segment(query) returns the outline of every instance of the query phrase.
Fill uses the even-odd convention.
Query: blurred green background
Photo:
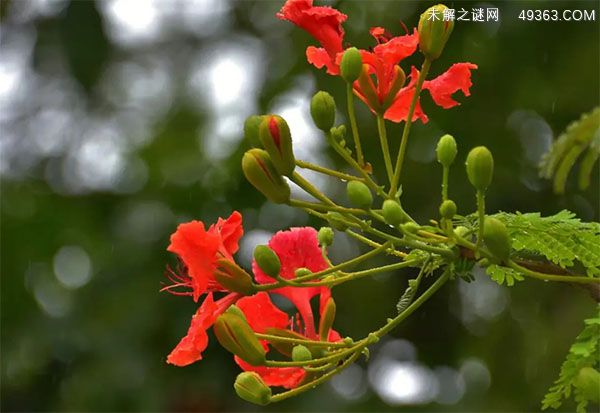
[[[246,232],[237,261],[248,267],[253,246],[288,226],[322,225],[291,208],[269,204],[244,180],[239,163],[247,144],[240,139],[243,120],[250,114],[276,112],[289,119],[299,159],[342,167],[310,121],[308,102],[315,90],[326,89],[344,106],[342,82],[306,64],[304,49],[314,42],[306,33],[274,17],[283,1],[180,0],[137,1],[131,0],[83,1],[19,0],[0,2],[1,350],[1,410],[13,411],[536,411],[585,317],[595,310],[589,294],[575,287],[528,281],[509,289],[498,286],[479,273],[475,283],[456,282],[447,286],[388,338],[374,346],[370,363],[360,362],[334,381],[295,399],[260,409],[236,398],[232,385],[238,370],[231,357],[212,340],[203,360],[184,369],[165,364],[165,357],[186,332],[195,307],[193,300],[159,293],[166,265],[175,263],[165,249],[177,223],[194,218],[210,223],[236,209],[243,213]],[[554,196],[550,184],[536,177],[536,164],[553,139],[572,121],[599,104],[599,13],[597,1],[448,2],[453,9],[499,8],[500,22],[458,22],[444,54],[432,67],[432,75],[440,74],[454,62],[469,61],[480,66],[473,75],[472,95],[451,111],[435,107],[427,93],[421,102],[431,122],[414,126],[408,153],[403,198],[406,209],[422,222],[438,214],[440,169],[434,161],[434,145],[441,134],[451,133],[458,139],[460,165],[470,147],[485,144],[496,158],[495,180],[487,201],[489,210],[554,213],[567,207],[585,220],[598,220],[598,166],[588,192],[580,193],[570,181],[566,196]],[[337,287],[333,292],[339,306],[336,327],[343,335],[359,337],[374,329],[395,311],[395,304],[406,284],[406,274],[390,274]],[[403,34],[402,22],[411,29],[431,2],[387,1],[319,2],[335,6],[350,16],[345,26],[347,43],[363,48],[375,45],[367,32],[370,26],[385,26],[392,34]],[[521,9],[595,10],[596,22],[528,22],[517,19]],[[464,215],[474,209],[474,196],[461,167],[452,169],[450,193]],[[368,157],[381,173],[375,123],[361,103],[357,110]],[[331,254],[334,262],[360,253],[356,244],[338,233]],[[343,186],[307,173],[317,185],[343,200]],[[388,131],[393,149],[397,148],[401,129],[395,124]],[[417,54],[402,65],[420,64]],[[341,109],[337,120],[346,121]]]

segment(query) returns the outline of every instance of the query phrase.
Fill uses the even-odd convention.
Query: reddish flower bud
[[[289,201],[290,195],[290,189],[287,183],[283,178],[276,170],[267,152],[261,149],[251,149],[244,154],[242,161],[242,167],[244,174],[250,183],[263,194],[266,198],[275,203],[285,203]]]
[[[234,262],[227,259],[219,259],[217,262],[217,268],[214,274],[215,280],[224,288],[232,292],[236,292],[245,295],[250,295],[256,292],[256,290],[252,282],[251,276]]]
[[[254,366],[264,365],[265,361],[265,350],[250,327],[245,319],[233,313],[224,313],[218,317],[214,325],[213,330],[219,342],[223,347],[243,360]]]
[[[439,4],[429,8],[422,14],[418,25],[419,43],[419,47],[422,53],[428,58],[432,60],[437,59],[441,54],[454,26],[454,20],[444,20],[444,11],[448,9],[445,5]]]
[[[266,405],[270,403],[272,394],[271,388],[267,386],[259,375],[255,372],[243,372],[238,375],[234,384],[234,389],[239,397],[249,402],[260,405]]]
[[[263,146],[268,153],[277,171],[282,175],[287,176],[291,176],[295,168],[295,160],[292,147],[292,139],[288,124],[282,117],[275,115],[264,116],[259,128],[259,137]]]

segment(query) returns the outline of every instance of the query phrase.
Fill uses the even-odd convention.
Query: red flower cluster
[[[367,100],[367,95],[375,95],[385,111],[384,118],[394,122],[398,122],[407,120],[410,103],[415,93],[415,87],[419,72],[412,66],[408,84],[398,90],[392,87],[399,73],[399,62],[416,52],[419,42],[419,37],[416,28],[411,35],[392,37],[382,27],[374,27],[369,31],[378,43],[371,51],[361,50],[363,64],[368,65],[368,90],[364,90],[358,82],[354,83],[354,93],[374,111],[380,110]],[[321,49],[310,45],[306,50],[307,60],[318,68],[326,67],[329,74],[339,75],[339,66],[344,49],[342,45],[345,32],[340,24],[347,19],[346,15],[330,7],[314,7],[311,0],[288,0],[277,15],[281,19],[289,21],[310,33],[321,45]],[[423,89],[428,90],[434,102],[445,109],[459,105],[451,96],[460,89],[466,97],[470,95],[471,79],[471,70],[478,66],[471,63],[455,63],[446,72],[432,80],[424,82]],[[418,101],[412,120],[420,119],[425,124],[428,120]],[[372,82],[371,75],[376,79],[377,85]],[[390,92],[395,94],[389,97]]]
[[[217,269],[217,260],[224,258],[231,260],[238,249],[238,242],[243,233],[242,218],[237,211],[225,220],[221,219],[207,230],[202,222],[197,221],[181,224],[172,236],[168,250],[177,254],[184,265],[180,275],[171,270],[169,278],[175,283],[162,289],[178,295],[191,295],[196,303],[203,294],[207,295],[193,317],[187,334],[167,357],[167,362],[179,366],[184,366],[201,359],[208,342],[207,331],[227,308],[234,303],[242,310],[251,328],[258,333],[264,333],[274,329],[287,330],[311,340],[319,340],[309,300],[319,295],[321,315],[332,296],[328,287],[285,287],[271,291],[287,298],[296,307],[298,314],[291,318],[272,303],[269,293],[263,292],[244,297],[240,294],[228,291],[215,280],[214,274]],[[315,273],[328,267],[318,244],[317,233],[313,228],[306,227],[277,232],[269,242],[269,246],[281,260],[281,276],[288,279],[293,277],[298,268],[307,268]],[[236,356],[235,360],[243,370],[257,372],[267,385],[294,388],[302,382],[306,374],[304,368],[291,368],[252,366]],[[253,270],[256,282],[261,285],[276,281],[269,277],[253,261]],[[337,332],[329,330],[328,341],[337,341],[342,339]],[[226,293],[223,297],[215,301],[212,293]],[[263,340],[262,345],[268,350],[268,343]],[[177,288],[187,288],[179,292]]]

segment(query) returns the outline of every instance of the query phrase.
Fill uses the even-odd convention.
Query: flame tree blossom
[[[216,302],[213,298],[213,292],[226,292],[228,291],[215,280],[214,274],[217,269],[217,260],[223,258],[233,261],[233,256],[239,248],[238,242],[243,234],[242,217],[239,212],[235,211],[226,219],[219,218],[216,224],[211,225],[206,231],[203,221],[193,221],[179,225],[176,231],[171,237],[171,242],[167,250],[177,254],[182,263],[182,270],[178,273],[169,269],[169,279],[174,283],[160,290],[170,292],[177,295],[190,295],[196,303],[202,294],[208,294],[192,318],[187,334],[167,357],[167,362],[179,366],[185,366],[201,359],[201,354],[206,348],[208,344],[208,338],[206,330],[212,326],[218,316],[242,296],[237,293],[230,292]],[[183,288],[185,291],[178,291],[177,288]]]
[[[375,112],[383,110],[385,119],[395,122],[407,121],[409,107],[415,92],[415,88],[419,72],[415,68],[411,68],[408,84],[403,87],[395,82],[405,80],[400,74],[399,65],[402,60],[414,54],[419,43],[419,37],[415,28],[412,34],[392,37],[384,28],[374,27],[369,31],[378,43],[372,50],[361,50],[362,62],[367,66],[368,80],[361,86],[358,81],[353,84],[354,93]],[[312,46],[307,49],[307,60],[317,68],[326,67],[329,74],[338,75],[341,58],[344,50],[342,46],[344,33],[341,24],[348,16],[328,7],[314,7],[311,0],[288,0],[277,15],[281,19],[288,20],[311,34],[323,47],[318,49]],[[434,102],[443,108],[448,109],[459,104],[451,95],[460,90],[466,96],[470,96],[471,78],[471,70],[477,69],[477,65],[466,62],[453,64],[448,70],[432,80],[423,82],[423,90],[428,90]],[[417,101],[412,121],[419,119],[426,124],[428,118]],[[328,19],[327,24],[322,24],[324,16],[336,16]]]

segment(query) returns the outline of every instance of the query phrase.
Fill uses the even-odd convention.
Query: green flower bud
[[[400,226],[402,230],[402,231],[406,233],[413,234],[417,233],[420,229],[420,226],[417,224],[412,222],[408,222]]]
[[[227,290],[245,295],[250,295],[255,294],[256,290],[252,282],[251,276],[234,262],[227,259],[217,259],[217,267],[214,273],[215,280]]]
[[[399,65],[395,65],[393,69],[393,73],[392,78],[391,85],[384,100],[382,104],[382,108],[384,111],[388,109],[396,99],[397,94],[404,84],[406,80],[405,72],[401,69]]]
[[[450,200],[446,200],[440,205],[439,210],[441,216],[446,219],[452,219],[456,213],[457,211],[457,207],[454,201]]]
[[[276,170],[282,175],[287,176],[291,176],[295,168],[295,160],[293,152],[291,135],[289,127],[287,123],[282,117],[275,115],[264,116],[259,128],[259,137],[262,144],[265,149],[269,154]]]
[[[254,366],[264,365],[265,361],[265,350],[246,320],[233,313],[224,313],[217,318],[213,327],[213,330],[220,344],[226,349],[250,364]]]
[[[242,372],[237,377],[234,384],[234,389],[239,397],[249,402],[259,405],[266,405],[270,403],[272,394],[271,388],[267,386],[259,375],[255,372]]]
[[[386,223],[393,226],[397,226],[401,224],[407,220],[406,215],[401,206],[397,201],[393,200],[385,200],[382,207],[382,212],[384,219]]]
[[[592,367],[585,367],[580,369],[578,374],[575,379],[574,384],[585,397],[587,399],[596,403],[600,402],[600,374],[597,370]]]
[[[444,11],[448,9],[445,5],[439,4],[429,8],[422,14],[418,25],[419,43],[419,47],[422,53],[431,60],[437,59],[441,54],[454,26],[454,20],[444,21]]]
[[[442,136],[438,142],[436,149],[437,161],[445,167],[450,167],[454,160],[457,154],[457,145],[455,139],[451,135],[447,134]]]
[[[229,306],[225,312],[227,314],[231,314],[239,317],[247,321],[245,315],[241,309],[237,306],[234,304],[233,304]]]
[[[307,268],[297,268],[294,273],[295,277],[302,277],[307,275],[312,274],[312,271]]]
[[[467,227],[463,226],[457,226],[454,231],[456,235],[457,235],[460,237],[464,237],[469,231],[469,229]]]
[[[265,245],[257,245],[254,251],[254,258],[259,268],[267,275],[274,278],[278,276],[280,272],[281,268],[281,263],[278,256],[272,249]]]
[[[479,191],[485,191],[491,183],[493,174],[494,164],[491,152],[485,146],[480,146],[472,149],[467,156],[466,167],[468,178],[472,185]]]
[[[332,327],[336,312],[336,305],[334,300],[330,297],[327,301],[324,307],[321,312],[321,316],[319,324],[319,336],[322,341],[328,341],[330,331]]]
[[[358,79],[362,70],[362,57],[358,49],[354,47],[346,49],[343,55],[340,66],[340,72],[342,77],[346,82],[351,83]]]
[[[360,208],[366,209],[370,208],[373,202],[373,197],[371,192],[367,186],[363,182],[357,181],[350,181],[347,185],[347,195],[350,202],[354,205]]]
[[[491,253],[502,261],[506,261],[509,257],[511,249],[511,241],[506,227],[502,222],[495,218],[491,217],[485,217],[484,224],[483,239]]]
[[[295,361],[304,362],[312,360],[313,357],[309,349],[303,345],[297,345],[293,347],[292,352],[292,360]]]
[[[334,233],[331,227],[323,227],[319,229],[318,235],[318,239],[319,245],[324,246],[329,246],[333,244],[334,237]]]
[[[250,142],[253,147],[257,147],[260,146],[259,132],[259,128],[264,116],[260,115],[253,115],[248,117],[247,117],[244,123],[244,136],[246,140]]]
[[[326,218],[330,226],[339,231],[343,232],[347,230],[348,229],[348,225],[345,219],[340,213],[331,211],[326,214]]]
[[[328,93],[324,91],[319,91],[311,99],[310,111],[314,124],[323,131],[328,132],[333,127],[335,120],[335,114],[336,108],[334,98]]]
[[[331,128],[330,132],[332,136],[335,141],[341,144],[345,140],[346,134],[346,126],[344,125],[339,125],[339,126]]]
[[[242,167],[244,174],[249,182],[257,189],[268,199],[272,202],[280,204],[289,202],[290,196],[290,189],[288,184],[276,170],[267,152],[261,149],[254,148],[245,153],[242,159]]]

